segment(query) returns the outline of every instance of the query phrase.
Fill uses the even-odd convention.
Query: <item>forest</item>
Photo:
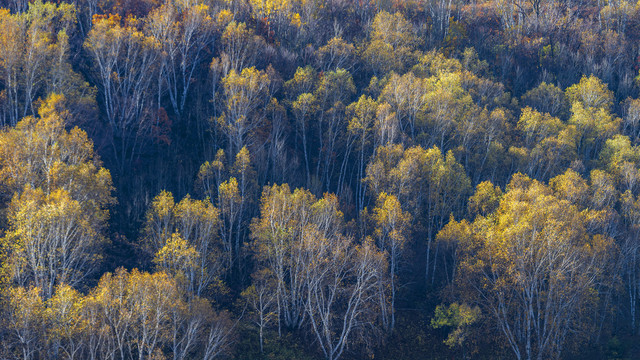
[[[0,0],[0,359],[182,360],[195,359],[283,360],[446,359],[640,359],[640,3],[619,0]]]

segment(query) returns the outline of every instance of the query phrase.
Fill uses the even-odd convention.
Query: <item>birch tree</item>
[[[148,136],[154,120],[153,91],[161,57],[160,45],[157,39],[142,32],[142,23],[133,17],[122,19],[117,15],[95,17],[93,26],[84,43],[84,47],[92,59],[93,76],[98,85],[102,106],[110,132],[110,138],[114,157],[120,173],[132,163]]]
[[[379,279],[386,270],[387,264],[382,253],[369,241],[360,246],[354,246],[349,238],[339,237],[331,242],[330,239],[314,237],[304,239],[306,251],[311,252],[308,270],[307,302],[306,307],[311,327],[325,358],[329,360],[338,360],[347,348],[357,343],[354,337],[356,333],[363,339],[374,336],[375,322],[378,316],[378,287]]]
[[[45,98],[54,92],[64,94],[71,105],[68,110],[78,115],[88,108],[95,107],[95,91],[72,67],[70,61],[70,45],[69,38],[74,35],[76,12],[72,5],[63,3],[57,4],[39,1],[33,1],[25,12],[12,14],[6,9],[0,10],[0,48],[4,49],[0,55],[0,116],[3,124],[14,126],[23,117],[37,114],[37,98]]]
[[[223,114],[218,120],[218,124],[227,136],[229,149],[228,155],[232,156],[246,145],[252,145],[254,133],[264,120],[264,111],[269,103],[271,96],[269,89],[270,79],[267,73],[251,67],[243,69],[239,72],[233,69],[222,80],[224,91],[224,109]]]
[[[373,337],[377,329],[376,322],[380,315],[379,284],[386,281],[387,263],[382,252],[369,240],[358,246],[351,237],[344,235],[342,213],[338,210],[337,197],[327,194],[319,200],[306,190],[300,189],[291,192],[288,185],[265,187],[261,201],[260,216],[252,223],[252,237],[255,242],[255,255],[258,265],[255,274],[272,287],[272,293],[276,294],[276,305],[274,310],[277,314],[278,324],[294,330],[308,329],[317,341],[320,349],[327,359],[339,359],[347,347],[356,343],[356,339],[367,339]]]
[[[57,285],[63,283],[77,287],[98,267],[102,246],[105,240],[103,233],[108,216],[108,207],[114,202],[110,174],[94,156],[93,145],[82,130],[75,128],[68,132],[65,128],[65,121],[71,115],[62,108],[63,96],[53,95],[41,105],[39,118],[28,117],[19,122],[15,128],[8,128],[0,132],[0,176],[2,180],[4,199],[11,198],[6,212],[8,227],[2,242],[4,266],[9,268],[10,278],[22,287],[35,286],[40,289],[45,300],[52,296]]]
[[[383,319],[383,322],[389,330],[393,330],[395,323],[395,303],[398,284],[398,278],[400,271],[400,264],[405,254],[407,246],[407,233],[411,217],[407,212],[403,212],[399,202],[395,196],[383,192],[379,194],[372,216],[376,226],[374,231],[377,245],[379,249],[386,251],[389,265],[389,273],[388,278],[390,283],[391,297],[391,301],[390,305],[391,315],[390,320]]]
[[[160,91],[165,87],[174,113],[180,116],[184,113],[187,100],[194,78],[203,62],[208,48],[213,46],[215,37],[216,24],[209,14],[209,7],[204,4],[184,4],[168,2],[155,10],[147,17],[145,30],[159,41],[162,50],[166,55],[163,59],[162,69],[158,73],[163,83]]]
[[[508,191],[501,197],[499,206],[495,212],[486,217],[478,216],[472,225],[460,233],[460,261],[457,272],[461,295],[482,308],[484,314],[490,314],[503,335],[515,358],[520,359],[537,359],[560,356],[569,337],[585,325],[580,314],[594,304],[594,289],[599,281],[600,271],[608,259],[608,255],[613,244],[610,238],[602,235],[591,235],[586,231],[584,215],[571,202],[555,197],[547,186],[522,175],[516,175],[508,186]],[[461,224],[453,221],[446,227],[457,227]]]
[[[155,257],[155,261],[159,268],[175,276],[179,274],[185,277],[188,292],[198,296],[202,295],[210,291],[209,287],[224,271],[227,262],[224,258],[231,255],[224,251],[218,236],[220,223],[220,213],[209,200],[195,200],[187,196],[176,204],[171,193],[164,191],[156,197],[146,215],[145,237],[145,247],[150,254]]]

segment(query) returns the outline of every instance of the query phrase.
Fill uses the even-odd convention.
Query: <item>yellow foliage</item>
[[[296,27],[299,28],[302,26],[302,22],[301,17],[299,13],[294,13],[291,19],[291,24]]]
[[[438,239],[454,245],[459,253],[455,285],[460,296],[469,303],[477,304],[500,325],[505,336],[513,336],[513,331],[521,331],[523,325],[516,320],[524,317],[532,319],[533,329],[530,341],[536,341],[538,334],[544,333],[552,335],[573,327],[576,319],[567,313],[568,309],[557,306],[571,306],[572,311],[577,311],[591,303],[592,290],[607,263],[613,244],[612,239],[602,235],[591,234],[607,217],[606,211],[582,211],[570,200],[573,195],[579,200],[580,192],[585,193],[586,184],[576,173],[569,172],[552,180],[551,187],[523,175],[517,173],[507,187],[507,192],[501,196],[496,210],[483,216],[478,216],[473,223],[452,221],[438,235]],[[534,350],[543,354],[551,354],[558,350],[554,345],[538,347]],[[528,339],[518,338],[513,348],[517,352]]]

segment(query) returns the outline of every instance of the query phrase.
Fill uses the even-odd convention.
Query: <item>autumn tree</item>
[[[43,326],[45,314],[44,313],[44,304],[40,294],[40,289],[36,288],[28,288],[19,287],[8,289],[8,300],[4,307],[3,325],[8,331],[3,339],[3,344],[8,347],[9,354],[17,358],[28,359],[34,359],[40,354],[43,349],[44,331]]]
[[[375,129],[374,136],[375,140],[374,143],[376,144],[375,149],[379,146],[386,146],[395,143],[400,135],[400,127],[398,121],[397,115],[388,103],[383,103],[377,108],[374,129]]]
[[[413,32],[413,28],[410,22],[400,13],[391,14],[385,11],[381,11],[374,18],[371,25],[370,36],[370,40],[361,51],[361,56],[363,60],[372,70],[376,76],[380,76],[392,71],[398,71],[400,72],[410,64],[414,56],[413,52],[418,40]]]
[[[299,188],[291,192],[287,184],[280,186],[267,187],[263,192],[260,204],[260,217],[254,220],[251,226],[251,236],[255,243],[255,254],[259,269],[267,269],[269,278],[273,278],[278,305],[278,324],[293,329],[300,328],[306,317],[305,301],[306,297],[305,271],[310,262],[301,243],[310,231],[316,236],[332,238],[341,232],[342,225],[341,214],[337,207],[337,197],[328,195],[325,199],[318,200],[308,191]]]
[[[124,19],[117,15],[94,17],[93,26],[84,43],[84,49],[91,55],[92,63],[93,77],[99,88],[102,108],[105,115],[110,133],[110,140],[114,158],[120,173],[133,161],[150,133],[152,126],[157,119],[154,115],[153,91],[161,57],[160,44],[157,38],[146,34],[142,30],[143,25],[141,20],[131,17]]]
[[[158,40],[164,54],[161,71],[158,72],[162,84],[159,89],[161,94],[165,88],[174,113],[181,116],[184,112],[190,89],[194,82],[194,78],[201,71],[200,67],[204,61],[208,48],[212,47],[215,37],[216,25],[210,14],[209,7],[205,4],[192,4],[170,1],[154,10],[147,16],[145,30]]]
[[[388,329],[393,330],[395,323],[395,308],[398,277],[400,270],[400,264],[406,254],[409,228],[411,217],[407,212],[403,212],[400,204],[395,196],[383,192],[379,194],[372,216],[375,223],[375,237],[378,248],[386,252],[388,257],[389,269],[389,277],[391,292],[391,304],[390,302],[391,316],[390,321],[384,318],[383,321]]]
[[[570,118],[569,123],[576,126],[577,133],[576,136],[576,145],[579,155],[587,162],[596,158],[598,153],[602,148],[606,140],[611,137],[617,132],[621,122],[619,118],[615,118],[604,108],[583,107],[582,102],[577,102],[573,104],[571,111],[572,115]]]
[[[596,158],[598,153],[602,148],[606,140],[619,131],[621,120],[617,118],[610,112],[613,101],[613,97],[612,93],[601,80],[594,76],[587,77],[583,77],[580,82],[566,89],[566,96],[571,104],[571,116],[568,123],[576,126],[576,145],[578,153],[582,158],[585,163]]]
[[[475,117],[474,112],[478,112],[473,105],[471,96],[466,92],[462,86],[463,79],[459,73],[450,72],[452,73],[443,73],[427,80],[428,82],[428,91],[425,95],[424,102],[426,106],[424,110],[426,123],[431,134],[431,138],[428,144],[434,144],[444,149],[449,147],[448,143],[451,139],[458,125],[464,121],[469,117]],[[500,115],[496,112],[489,116],[484,135],[488,138],[489,146],[496,135],[495,131],[499,131],[503,127],[504,121],[500,123]]]
[[[479,132],[480,128],[477,124],[472,124],[473,120],[477,120],[479,111],[470,94],[464,87],[464,74],[455,68],[461,66],[457,61],[449,65],[441,63],[446,61],[434,53],[429,53],[420,60],[420,64],[413,68],[419,76],[410,71],[401,76],[394,73],[390,75],[380,94],[380,101],[384,101],[390,105],[398,118],[403,132],[415,142],[428,146],[436,145],[443,149],[454,147],[450,144],[456,135],[466,140],[469,136],[463,132],[470,126],[474,127],[475,132]],[[490,133],[491,129],[489,125],[484,130],[489,132],[488,137],[492,140],[497,137],[495,133]]]
[[[249,68],[256,65],[256,59],[259,49],[264,45],[264,41],[260,36],[256,35],[254,30],[242,22],[230,21],[226,26],[222,34],[221,43],[222,41],[222,52],[220,58],[214,58],[211,64],[211,69],[214,73],[218,73],[225,77],[231,69],[240,72],[245,68]]]
[[[381,252],[369,241],[357,247],[351,238],[344,235],[342,214],[338,209],[337,198],[327,193],[324,198],[318,199],[306,190],[297,189],[292,193],[286,184],[281,186],[266,187],[262,195],[260,217],[255,219],[252,225],[252,237],[255,242],[255,255],[258,266],[257,270],[273,287],[272,292],[276,294],[278,323],[292,329],[304,329],[303,324],[309,330],[327,359],[338,359],[357,333],[359,338],[366,338],[373,330],[368,326],[378,317],[378,299],[380,278],[385,276],[387,264]]]
[[[361,179],[365,177],[365,165],[374,154],[374,149],[371,145],[371,139],[373,135],[378,107],[377,103],[372,98],[362,95],[358,101],[351,104],[347,107],[347,112],[351,117],[347,129],[353,137],[359,152],[358,159],[358,166],[357,179]],[[356,188],[356,199],[359,211],[364,208],[364,200],[366,189],[362,182],[358,181]],[[341,171],[346,173],[346,169],[342,168]]]
[[[318,77],[317,72],[310,66],[297,69],[292,79],[288,80],[284,85],[288,100],[287,103],[290,107],[292,113],[295,120],[295,129],[296,137],[301,140],[305,166],[306,180],[306,186],[309,187],[311,178],[311,156],[310,151],[312,135],[311,130],[313,129],[310,119],[316,114],[318,105],[317,100],[313,93],[317,85]]]
[[[186,295],[175,279],[165,273],[145,273],[134,270],[129,272],[119,268],[115,273],[105,273],[99,283],[88,295],[83,295],[65,284],[58,286],[53,297],[47,300],[40,297],[40,288],[12,287],[6,291],[7,305],[3,306],[2,333],[3,355],[26,359],[53,358],[82,359],[119,359],[169,357],[176,359],[186,359],[196,357],[207,359],[217,358],[227,350],[231,339],[231,323],[227,314],[214,312],[208,300]]]
[[[426,97],[428,82],[427,80],[417,77],[411,72],[401,76],[392,73],[386,85],[382,90],[379,100],[384,101],[390,105],[395,113],[401,126],[401,130],[411,137],[411,139],[415,139],[418,132],[418,125],[419,117],[424,117],[424,109],[427,100]],[[450,125],[445,128],[450,129]]]
[[[466,226],[460,222],[453,221],[448,224],[441,241],[455,241],[460,250],[456,284],[459,290],[458,294],[470,304],[476,304],[481,307],[483,313],[492,317],[516,358],[525,359],[558,356],[564,348],[571,335],[586,324],[581,314],[595,303],[593,290],[599,279],[601,269],[608,259],[609,248],[614,245],[609,237],[588,233],[584,216],[575,204],[555,196],[549,187],[518,173],[511,181],[497,209],[486,217],[478,216],[474,222]],[[463,231],[457,232],[451,230],[462,226]]]
[[[472,217],[472,218],[478,215],[482,216],[486,216],[493,212],[498,206],[501,198],[503,194],[501,189],[488,181],[485,181],[478,184],[473,195],[469,198],[468,205],[468,212]]]
[[[107,207],[114,202],[109,171],[101,167],[100,161],[94,156],[93,145],[84,131],[75,128],[70,131],[65,130],[65,121],[70,116],[61,106],[64,97],[53,95],[40,107],[39,118],[28,117],[19,122],[15,128],[4,130],[0,135],[0,152],[1,172],[5,199],[12,197],[7,210],[8,229],[2,241],[5,259],[4,266],[10,266],[12,279],[22,286],[37,286],[46,300],[51,297],[57,284],[62,283],[78,286],[98,265],[104,240],[103,233],[108,214]]]
[[[346,107],[355,90],[352,75],[343,68],[323,74],[320,78],[317,86],[313,94],[317,102],[317,118],[315,131],[318,149],[315,176],[317,183],[315,187],[327,190],[331,189],[332,180],[338,163],[336,157],[337,150],[341,140],[340,135],[344,133],[348,125],[346,118]]]
[[[150,274],[135,270],[128,272],[119,268],[115,273],[107,273],[101,279],[97,287],[85,298],[82,313],[90,326],[86,335],[87,351],[87,358],[102,358],[106,356],[124,359],[129,358],[147,358],[157,356],[171,356],[177,359],[185,359],[195,355],[204,359],[213,359],[225,351],[230,339],[230,322],[224,313],[215,313],[207,301],[196,297],[190,297],[183,293],[176,280],[162,272]]]
[[[220,209],[222,217],[221,228],[221,236],[223,240],[225,251],[234,256],[228,256],[228,265],[230,269],[233,265],[234,259],[237,259],[235,249],[235,242],[236,238],[235,234],[240,232],[240,230],[236,228],[240,214],[240,205],[242,201],[238,187],[238,182],[236,178],[232,177],[229,180],[222,182],[218,188],[218,205]]]
[[[356,60],[355,58],[356,52],[354,45],[347,42],[340,37],[333,37],[323,46],[318,49],[318,61],[323,71],[334,71],[338,69],[344,69],[349,71],[354,67]]]
[[[171,193],[162,191],[153,201],[146,215],[145,238],[145,248],[154,257],[154,261],[159,269],[177,277],[184,277],[186,288],[190,293],[199,296],[211,292],[210,286],[223,272],[227,264],[226,258],[230,255],[219,241],[220,211],[208,200],[195,200],[187,196],[176,204]]]
[[[271,96],[269,87],[270,83],[269,74],[252,67],[237,71],[233,69],[222,79],[224,94],[224,110],[222,115],[218,120],[218,125],[227,136],[229,149],[228,156],[233,156],[246,145],[253,145],[255,132],[264,119],[264,110],[269,103]]]
[[[256,172],[254,168],[251,155],[245,145],[236,155],[234,163],[229,166],[226,165],[225,153],[221,148],[213,161],[204,163],[201,167],[198,176],[197,184],[213,203],[217,204],[220,214],[220,234],[226,255],[227,270],[244,270],[243,255],[243,246],[248,236],[247,225],[253,213],[251,205],[257,196]]]
[[[445,39],[448,33],[450,21],[452,17],[451,15],[454,8],[453,0],[431,0],[426,2],[431,19],[431,27],[432,33],[437,35],[436,40],[440,40]]]
[[[431,322],[431,326],[434,328],[448,327],[453,329],[449,334],[444,342],[448,346],[452,348],[459,346],[463,347],[463,358],[470,358],[468,353],[464,351],[464,346],[470,332],[470,328],[480,320],[481,314],[479,307],[471,307],[466,304],[459,304],[455,302],[448,306],[438,305],[435,310],[435,315]]]
[[[77,73],[73,69],[70,62],[71,52],[70,37],[74,33],[76,18],[75,8],[71,5],[63,3],[58,5],[49,2],[35,1],[30,4],[27,11],[21,14],[12,14],[3,8],[0,12],[0,46],[3,50],[0,56],[0,108],[3,124],[14,126],[22,118],[28,115],[36,115],[38,106],[37,102],[38,98],[45,98],[53,92],[64,94],[72,106],[68,107],[73,113],[94,116],[95,100],[95,90]]]
[[[66,284],[61,284],[56,289],[54,296],[49,299],[45,304],[45,317],[47,325],[47,333],[50,346],[50,351],[53,356],[58,356],[65,357],[69,359],[80,359],[86,349],[86,345],[83,338],[83,332],[87,330],[87,323],[82,316],[83,298],[81,293]]]
[[[234,164],[231,170],[231,177],[229,181],[237,179],[237,189],[229,189],[232,191],[227,195],[231,197],[231,201],[236,201],[238,206],[236,223],[235,238],[233,246],[234,252],[234,259],[239,269],[243,269],[241,247],[243,243],[245,243],[248,237],[248,228],[249,220],[252,214],[251,207],[252,203],[256,200],[257,196],[256,176],[251,157],[247,147],[243,147],[236,155]],[[220,200],[222,200],[222,192],[219,192]]]
[[[576,129],[573,125],[568,125],[547,113],[541,113],[526,106],[522,111],[515,130],[524,136],[519,148],[511,147],[510,152],[516,160],[517,169],[533,177],[545,180],[558,174],[568,167],[577,156]]]
[[[33,188],[42,188],[47,194],[59,188],[66,190],[88,210],[97,211],[112,202],[111,193],[111,178],[108,170],[101,167],[101,162],[94,153],[93,145],[84,131],[76,127],[67,132],[66,128],[72,120],[71,115],[64,107],[64,96],[52,94],[39,109],[39,117],[26,117],[14,128],[5,128],[0,135],[0,158],[2,166],[0,173],[5,199],[20,191],[28,184]],[[104,215],[97,214],[97,220],[104,219]]]
[[[90,214],[84,213],[78,201],[72,199],[68,192],[60,188],[46,195],[41,189],[33,189],[28,185],[19,196],[15,196],[9,207],[9,230],[4,237],[3,241],[10,250],[9,258],[6,264],[12,268],[14,281],[23,286],[30,284],[42,289],[44,298],[52,297],[56,284],[61,282],[77,286],[81,285],[82,281],[95,270],[99,259],[101,243],[104,241],[91,225]]]
[[[555,85],[542,82],[541,84],[525,93],[521,98],[523,105],[533,108],[542,113],[547,113],[554,117],[565,118],[568,114],[570,104],[563,91]]]
[[[399,201],[404,211],[408,212],[413,218],[412,227],[421,226],[425,234],[426,239],[425,250],[425,274],[433,280],[435,272],[437,255],[433,252],[432,243],[436,233],[447,221],[451,213],[460,214],[465,199],[470,189],[470,181],[461,165],[456,160],[451,152],[444,154],[436,147],[426,150],[418,146],[406,149],[400,145],[390,145],[385,147],[379,147],[375,156],[367,166],[365,181],[370,192],[374,197],[383,192],[390,195],[394,195]]]
[[[284,0],[250,0],[249,2],[252,14],[255,20],[264,22],[267,28],[268,33],[274,32],[279,35],[282,36],[289,24],[299,22],[300,14],[294,13],[293,10],[294,1]]]

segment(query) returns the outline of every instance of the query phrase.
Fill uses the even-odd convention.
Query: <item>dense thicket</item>
[[[466,1],[406,0],[78,0],[72,1],[0,0],[0,359],[243,359],[592,358],[624,359],[640,357],[640,32],[640,5],[624,0],[599,1],[515,0]]]

